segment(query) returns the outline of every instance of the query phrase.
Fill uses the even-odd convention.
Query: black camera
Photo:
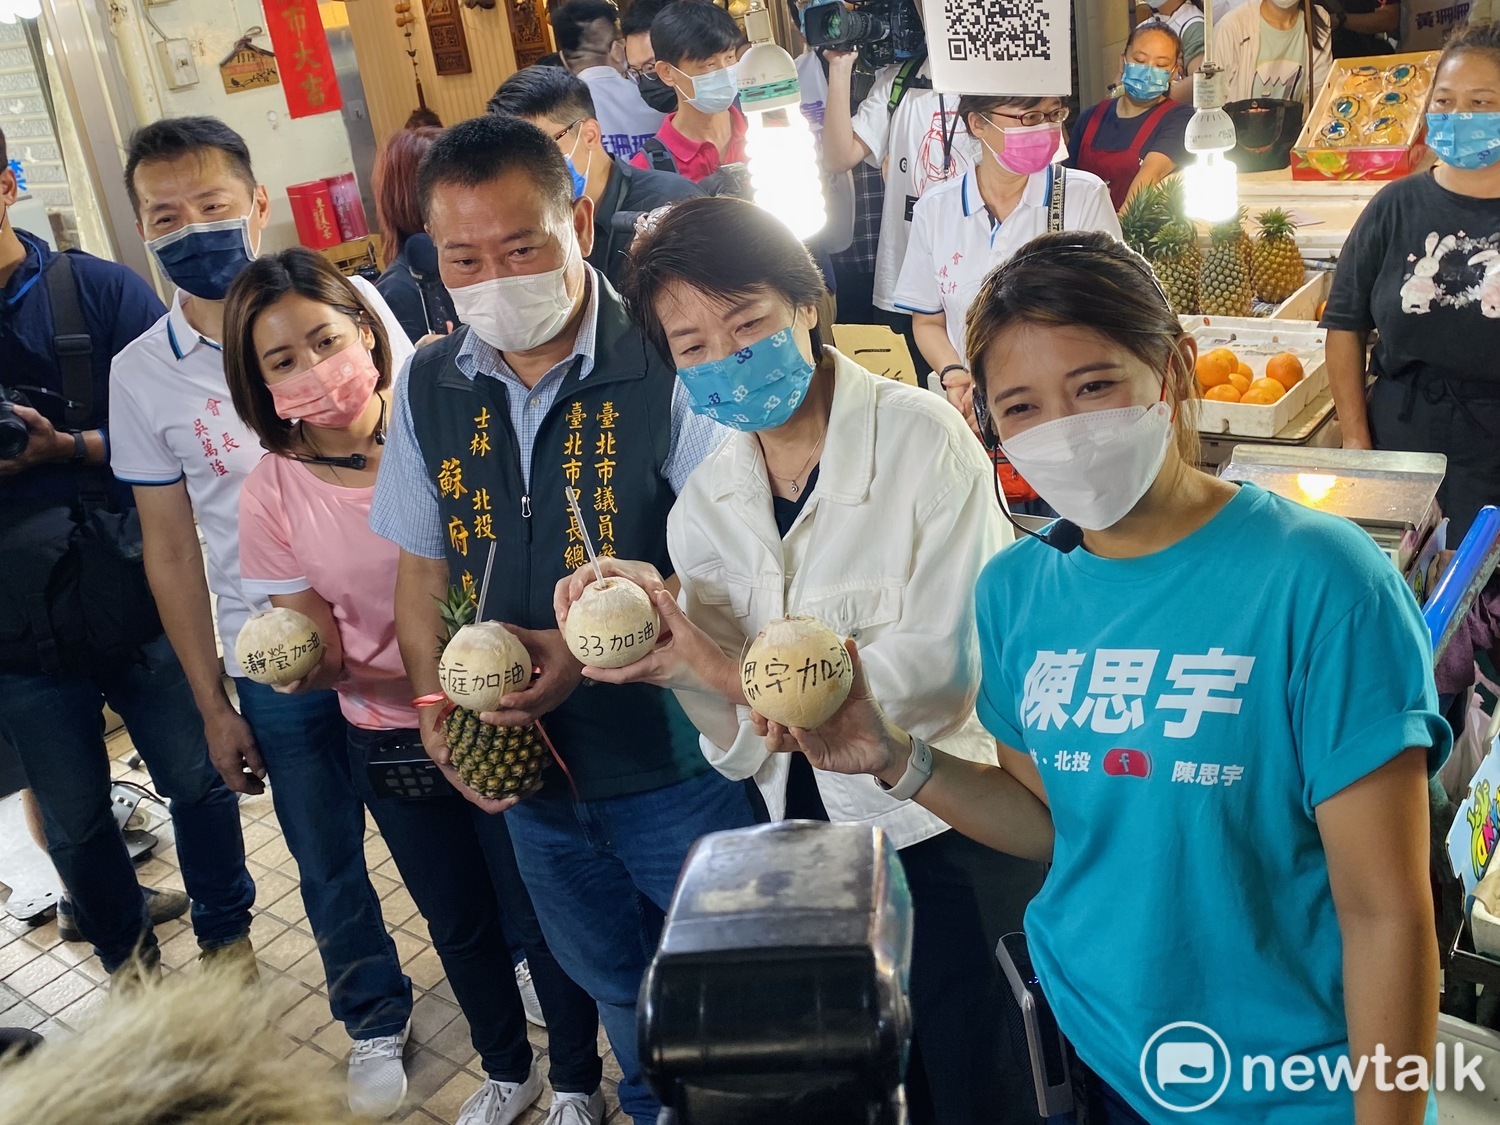
[[[925,32],[914,0],[836,0],[810,0],[801,5],[799,22],[805,39],[813,49],[857,50],[865,64],[874,69],[911,58],[925,49]]]
[[[0,385],[0,460],[13,460],[23,455],[27,448],[29,440],[29,428],[25,421],[16,415],[13,409],[14,404],[31,407],[31,402],[23,392]]]

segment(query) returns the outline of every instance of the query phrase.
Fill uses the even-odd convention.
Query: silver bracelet
[[[934,768],[934,759],[932,749],[929,745],[914,736],[909,736],[911,741],[911,753],[907,767],[902,776],[894,786],[888,786],[877,778],[877,782],[894,800],[905,801],[913,799],[930,778]]]

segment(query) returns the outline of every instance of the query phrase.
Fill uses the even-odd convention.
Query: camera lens
[[[889,25],[883,20],[862,12],[849,10],[838,4],[820,5],[805,12],[805,37],[813,48],[850,49],[863,44],[879,42],[889,34]]]
[[[29,439],[29,431],[24,421],[14,415],[9,402],[0,402],[0,460],[13,460],[21,456],[26,450]]]

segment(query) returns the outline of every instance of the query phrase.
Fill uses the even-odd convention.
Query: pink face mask
[[[1052,161],[1061,144],[1061,125],[1056,123],[1045,123],[1034,126],[1012,127],[1001,128],[1005,146],[997,153],[992,149],[988,149],[999,164],[1018,175],[1030,175],[1045,169]]]
[[[288,421],[299,420],[324,428],[341,428],[349,425],[364,411],[380,377],[370,352],[357,339],[353,344],[298,375],[269,387],[278,416]]]

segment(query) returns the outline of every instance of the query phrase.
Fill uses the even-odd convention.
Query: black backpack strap
[[[1061,163],[1056,163],[1051,166],[1049,181],[1048,216],[1047,230],[1051,233],[1059,232],[1065,229],[1065,212],[1066,170]]]
[[[909,88],[931,88],[930,80],[918,77],[917,72],[926,60],[926,52],[923,50],[905,61],[897,72],[887,104],[888,114],[893,114]]]
[[[673,173],[678,173],[676,161],[670,151],[657,137],[653,136],[645,141],[643,145],[643,151],[647,153],[651,166],[658,171]]]
[[[66,425],[71,429],[82,429],[92,416],[93,393],[92,342],[82,311],[79,290],[69,257],[66,253],[58,253],[47,270],[46,280],[53,321],[54,347],[62,379],[62,389],[66,399]]]

